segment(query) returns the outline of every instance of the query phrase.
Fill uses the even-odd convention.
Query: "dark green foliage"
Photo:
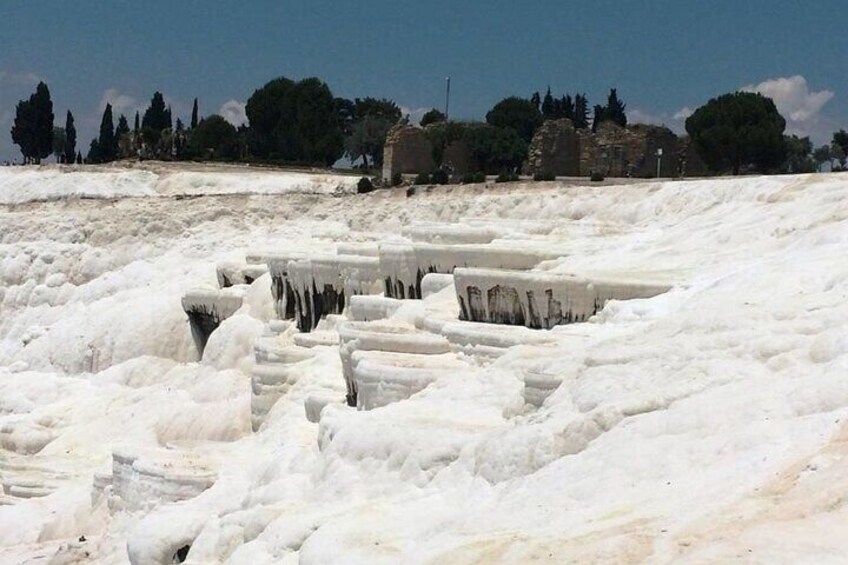
[[[191,116],[190,127],[192,130],[196,128],[199,122],[198,111],[198,100],[196,97],[193,102],[193,106]]]
[[[608,101],[604,111],[604,118],[613,122],[622,127],[627,126],[627,120],[625,112],[626,104],[618,98],[616,89],[612,88],[608,96]]]
[[[573,120],[575,128],[580,129],[588,128],[589,124],[588,119],[589,114],[588,105],[588,100],[584,94],[576,94],[574,101],[574,115]]]
[[[594,114],[592,126],[592,130],[596,131],[598,126],[604,121],[610,121],[622,127],[627,126],[627,120],[625,112],[626,105],[618,98],[617,91],[615,88],[612,88],[608,96],[607,106],[597,105],[594,108]]]
[[[546,173],[538,172],[534,174],[533,179],[535,181],[554,181],[556,177],[553,173]]]
[[[780,170],[785,173],[809,173],[815,171],[816,164],[813,158],[813,147],[812,143],[808,137],[799,138],[795,135],[790,136],[785,136],[786,152],[786,159]]]
[[[531,103],[537,110],[537,111],[541,112],[541,96],[540,98],[539,92],[534,92],[530,99]]]
[[[334,102],[337,116],[339,121],[342,132],[345,137],[349,136],[352,132],[354,123],[356,119],[356,105],[354,101],[343,98],[335,98]]]
[[[308,78],[296,83],[286,78],[282,77],[273,80],[254,92],[247,102],[246,111],[250,124],[250,148],[255,157],[332,165],[343,153],[344,140],[336,102],[326,84],[316,78]]]
[[[816,164],[820,169],[825,163],[832,164],[832,155],[830,146],[824,145],[816,149],[813,154],[813,158]]]
[[[136,111],[134,122],[134,126],[133,131],[136,136],[140,133],[140,128],[139,113],[140,112]]]
[[[503,172],[496,177],[495,182],[497,183],[514,182],[519,180],[519,176],[513,173]]]
[[[400,172],[396,172],[392,177],[391,181],[391,185],[394,187],[399,186],[403,183],[403,177],[401,173]]]
[[[130,130],[127,119],[124,115],[120,115],[114,134],[116,147],[116,158],[126,158],[132,155],[132,140]]]
[[[430,182],[433,184],[444,185],[449,183],[449,177],[447,172],[439,168],[430,175]]]
[[[236,128],[219,115],[211,115],[202,119],[194,129],[188,143],[192,153],[204,158],[226,160],[232,160],[239,157],[239,137]]]
[[[604,181],[604,176],[602,173],[598,172],[592,172],[590,176],[590,180],[593,182],[600,182]]]
[[[52,152],[55,158],[57,163],[65,163],[64,154],[64,148],[66,141],[66,134],[64,128],[58,127],[54,127],[53,134],[53,148]]]
[[[785,121],[776,108],[772,100],[757,93],[737,92],[723,95],[709,101],[686,120],[686,129],[698,154],[711,169],[716,172],[731,171],[736,175],[744,168],[753,168],[763,172],[780,166],[786,158],[786,146],[783,136]]]
[[[544,120],[555,119],[556,117],[555,110],[555,106],[553,97],[551,93],[550,87],[548,87],[545,95],[542,101],[541,108],[541,112]]]
[[[527,157],[528,145],[513,129],[499,128],[486,125],[481,125],[474,127],[468,127],[465,135],[472,157],[479,168],[490,172],[513,171],[517,169]]]
[[[424,114],[420,120],[420,124],[422,127],[426,126],[430,124],[442,122],[446,121],[446,117],[444,113],[434,108]]]
[[[83,158],[81,152],[78,151],[76,157],[76,163],[79,164],[83,164]]]
[[[97,139],[91,139],[90,145],[88,153],[85,160],[86,164],[94,164],[102,162],[101,150]]]
[[[463,184],[484,183],[486,180],[486,175],[482,172],[476,172],[474,173],[467,173],[462,176],[461,183]]]
[[[575,112],[574,102],[571,96],[567,94],[562,97],[560,101],[559,108],[561,118],[566,118],[573,121],[574,120]]]
[[[430,175],[424,172],[417,174],[414,180],[414,185],[425,185],[430,184]]]
[[[399,107],[391,100],[370,98],[360,99],[356,98],[353,107],[354,119],[350,127],[349,133],[345,141],[345,154],[353,161],[362,158],[363,162],[363,167],[367,168],[369,156],[373,165],[381,166],[383,158],[383,150],[388,131],[400,120],[402,115]]]
[[[117,148],[113,123],[112,105],[107,103],[101,121],[97,145],[98,149],[97,158],[96,162],[107,163],[115,160]]]
[[[361,194],[368,193],[374,190],[374,186],[370,178],[366,177],[362,177],[357,184],[357,193]]]
[[[486,122],[496,127],[513,129],[525,142],[530,142],[536,130],[542,122],[542,116],[538,109],[532,101],[517,97],[509,97],[497,103],[486,115]]]
[[[839,161],[841,170],[844,170],[846,166],[846,161],[848,158],[848,132],[841,129],[838,131],[833,133],[831,148],[831,158]]]
[[[170,111],[166,107],[163,96],[160,92],[156,91],[152,97],[150,105],[145,112],[141,122],[141,126],[143,130],[154,130],[160,132],[163,130],[171,127],[171,122]]]
[[[39,82],[35,91],[28,100],[22,100],[17,104],[15,120],[11,132],[13,142],[19,146],[25,161],[38,163],[53,151],[53,123],[54,119],[53,108],[48,87],[45,83]]]
[[[599,105],[595,105],[593,111],[592,131],[596,132],[598,127],[602,121],[606,120],[606,107]]]
[[[73,163],[77,154],[76,149],[76,132],[73,115],[69,110],[66,115],[65,134],[64,157],[66,163]]]
[[[444,151],[450,144],[463,138],[466,134],[467,125],[456,122],[440,122],[432,125],[424,130],[431,144],[432,148],[432,156],[435,163],[440,166],[443,164]]]

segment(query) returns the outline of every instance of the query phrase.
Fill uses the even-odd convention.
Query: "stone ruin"
[[[444,123],[431,124],[423,128],[407,124],[399,123],[388,132],[384,148],[383,179],[388,182],[398,173],[405,174],[432,173],[441,166],[451,174],[459,175],[477,171],[468,143],[461,139],[456,139],[448,142],[443,149],[440,162],[436,162],[434,146],[428,133],[437,128],[444,127]],[[475,127],[485,127],[485,124],[461,124],[462,128]]]
[[[600,124],[596,132],[586,129],[576,129],[569,119],[547,121],[536,132],[528,150],[528,158],[523,167],[523,173],[529,175],[580,176],[585,177],[595,173],[611,177],[655,177],[657,173],[657,150],[662,149],[660,176],[679,176],[680,169],[681,140],[666,127],[640,124],[624,127],[608,121]]]
[[[570,119],[548,120],[538,128],[528,149],[528,155],[521,172],[526,175],[586,177],[596,173],[609,177],[629,177],[652,178],[657,176],[657,150],[662,149],[660,160],[660,176],[668,177],[709,175],[708,169],[689,146],[688,137],[680,138],[664,126],[638,124],[622,127],[610,121],[601,123],[595,132],[588,129],[576,129]],[[396,173],[407,174],[430,173],[438,167],[427,128],[439,127],[435,124],[423,128],[400,123],[389,132],[384,151],[383,177],[388,182]],[[448,143],[443,152],[442,163],[453,175],[461,175],[476,170],[468,146],[462,139]],[[475,124],[463,124],[463,127],[474,127]]]

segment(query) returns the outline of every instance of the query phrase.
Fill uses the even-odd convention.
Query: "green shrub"
[[[449,180],[448,174],[443,170],[440,169],[433,172],[430,179],[432,184],[436,184],[443,185],[448,184]]]
[[[399,186],[404,183],[403,182],[403,177],[401,173],[400,172],[396,172],[392,177],[391,182],[391,186],[395,187]]]
[[[485,173],[481,172],[476,172],[472,174],[473,179],[473,183],[485,183],[486,181],[486,177]]]
[[[414,181],[414,185],[425,185],[430,183],[430,176],[426,173],[420,173],[415,177]]]
[[[554,181],[556,176],[552,173],[548,173],[536,172],[533,177],[533,181]]]
[[[371,180],[367,177],[362,177],[357,184],[357,193],[361,194],[368,193],[374,190],[374,186]]]
[[[495,180],[496,183],[514,182],[520,179],[517,174],[504,172],[498,175]]]
[[[598,172],[592,172],[590,176],[590,180],[593,182],[600,182],[604,181],[604,175]]]

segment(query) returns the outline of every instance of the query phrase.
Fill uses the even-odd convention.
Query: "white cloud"
[[[684,107],[680,109],[672,115],[672,118],[678,120],[685,120],[693,114],[694,110],[688,106],[684,106]]]
[[[143,104],[133,97],[121,92],[114,88],[110,88],[103,92],[98,107],[98,115],[98,121],[107,104],[111,104],[114,116],[124,115],[131,121],[136,111],[143,112]]]
[[[417,125],[420,121],[424,114],[432,108],[425,107],[417,108],[411,108],[401,105],[400,108],[402,116],[409,116],[409,120],[410,124]]]
[[[237,127],[248,123],[245,108],[245,103],[232,99],[223,104],[219,110],[219,114],[230,123],[234,126]]]
[[[803,136],[809,135],[818,139],[826,139],[835,125],[821,111],[834,96],[834,92],[830,90],[811,91],[805,78],[799,75],[790,77],[784,77],[769,79],[755,85],[751,84],[742,88],[743,91],[756,92],[773,99],[778,111],[783,115],[787,122],[787,133]]]

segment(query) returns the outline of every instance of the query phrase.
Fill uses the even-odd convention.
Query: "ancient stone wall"
[[[579,176],[580,143],[578,133],[569,119],[547,120],[537,131],[529,147],[527,160],[522,167],[524,174],[530,175],[539,174],[561,176]]]
[[[411,125],[398,125],[391,129],[388,133],[384,150],[383,173],[383,178],[389,182],[396,173],[411,174],[423,172],[432,172],[436,167],[432,153],[432,145],[422,129]]]

